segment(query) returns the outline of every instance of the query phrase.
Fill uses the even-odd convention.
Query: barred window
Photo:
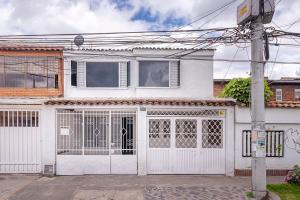
[[[284,131],[278,130],[267,130],[266,133],[266,157],[283,157],[284,153]],[[252,155],[251,153],[252,149],[251,144],[252,141],[251,136],[251,130],[243,130],[242,135],[242,156],[245,157],[251,157]]]
[[[39,112],[37,111],[0,111],[0,127],[38,127],[39,125]]]
[[[222,148],[223,146],[223,121],[221,120],[203,120],[202,123],[202,148]]]
[[[168,119],[150,119],[149,122],[149,148],[170,148],[170,144],[171,140],[170,141],[171,134],[170,136],[171,129],[170,131],[171,121]]]
[[[59,59],[55,57],[37,56],[0,56],[0,87],[6,87],[29,88],[57,88],[58,86]]]
[[[175,144],[176,148],[197,148],[197,120],[195,119],[176,119],[175,124],[176,122],[175,132],[176,130],[176,135]]]

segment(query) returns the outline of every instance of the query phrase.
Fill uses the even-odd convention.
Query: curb
[[[268,196],[269,198],[267,199],[272,200],[281,200],[281,198],[276,194],[268,190]]]

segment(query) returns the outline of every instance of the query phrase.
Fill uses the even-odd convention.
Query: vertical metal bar
[[[85,149],[84,145],[85,131],[85,112],[83,109],[82,114],[82,155],[85,155],[84,151]]]

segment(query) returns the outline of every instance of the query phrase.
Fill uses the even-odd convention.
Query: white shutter
[[[85,88],[86,86],[86,62],[78,61],[77,64],[77,87],[81,88]]]
[[[175,88],[180,86],[180,62],[178,61],[170,61],[170,86],[171,88]]]
[[[120,83],[120,88],[128,87],[127,86],[127,62],[120,62],[119,65],[120,71],[119,69],[120,75],[119,73]]]

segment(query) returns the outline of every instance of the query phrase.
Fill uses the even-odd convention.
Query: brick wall
[[[270,99],[269,101],[276,101],[276,88],[281,89],[282,89],[283,95],[283,101],[295,101],[295,92],[294,94],[295,89],[300,89],[300,84],[285,84],[283,83],[277,84],[274,83],[270,85],[270,87],[273,93],[273,95]],[[216,81],[214,83],[214,96],[217,97],[220,95],[224,88],[227,83],[227,82],[223,81],[225,82]]]
[[[214,96],[216,97],[220,96],[220,95],[222,92],[224,88],[227,83],[228,82],[214,82]]]
[[[294,93],[295,89],[300,89],[300,85],[294,85],[290,84],[288,85],[284,85],[280,84],[282,85],[272,85],[270,86],[273,93],[273,95],[270,100],[271,101],[276,101],[276,92],[275,94],[276,88],[278,89],[282,89],[283,97],[283,101],[294,101],[295,99]]]
[[[41,56],[54,57],[58,57],[59,59],[59,63],[58,84],[58,88],[19,88],[21,87],[16,88],[0,87],[0,96],[3,97],[58,97],[63,96],[64,83],[63,70],[63,51],[40,51],[28,50],[24,51],[24,50],[20,51],[16,50],[12,51],[13,50],[0,50],[0,56]]]

